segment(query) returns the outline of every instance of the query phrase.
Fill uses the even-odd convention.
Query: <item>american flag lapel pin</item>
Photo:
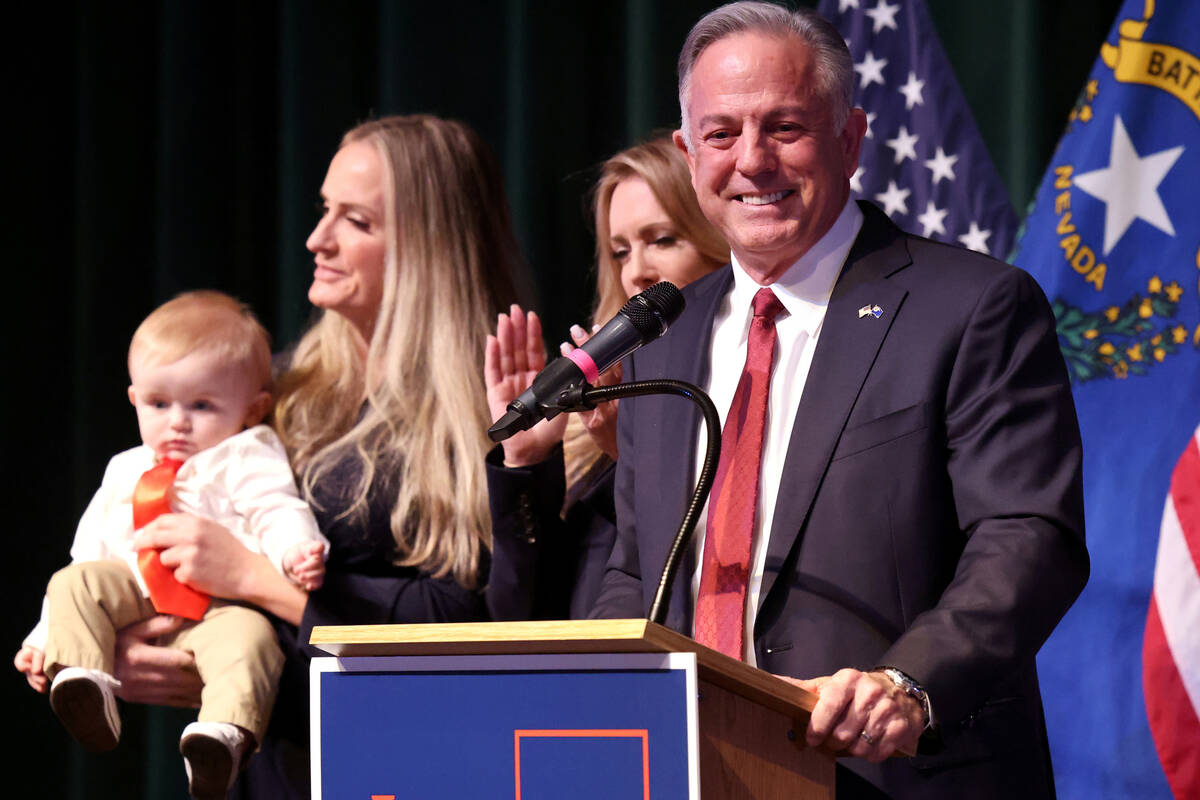
[[[879,305],[868,304],[861,307],[858,311],[858,317],[862,318],[866,316],[872,316],[877,319],[882,316],[883,310]]]

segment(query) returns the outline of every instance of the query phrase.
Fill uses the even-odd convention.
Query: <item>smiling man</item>
[[[701,209],[731,243],[732,264],[686,287],[687,309],[666,337],[640,350],[626,366],[626,380],[673,377],[703,386],[724,416],[720,467],[690,558],[691,581],[676,580],[667,623],[715,649],[797,681],[819,695],[806,740],[843,752],[838,797],[1050,797],[1054,791],[1034,662],[1037,650],[1086,583],[1078,428],[1049,305],[1029,275],[985,256],[905,234],[872,204],[852,202],[849,187],[866,127],[865,112],[852,106],[853,64],[838,32],[813,12],[750,2],[719,7],[695,25],[679,57],[681,126],[674,139],[686,154]],[[700,416],[671,398],[652,396],[621,401],[617,487],[619,535],[593,616],[645,615],[701,462]],[[889,757],[919,743],[922,754],[909,760]]]
[[[793,38],[750,30],[714,41],[699,54],[686,80],[684,129],[675,134],[676,143],[685,149],[702,210],[728,239],[741,267],[761,286],[773,283],[825,235],[844,208],[866,125],[865,113],[843,101],[832,69],[820,61],[814,51]]]

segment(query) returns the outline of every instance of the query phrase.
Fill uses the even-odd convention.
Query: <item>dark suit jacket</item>
[[[845,764],[883,791],[898,797],[1051,797],[1053,789],[1034,662],[1035,653],[1084,586],[1089,568],[1083,537],[1081,447],[1069,384],[1045,296],[1026,273],[982,255],[904,234],[871,204],[862,204],[865,221],[832,294],[794,425],[770,537],[754,637],[758,666],[773,673],[805,677],[831,674],[844,667],[896,666],[928,690],[943,743],[940,753],[875,765],[849,758]],[[619,418],[618,537],[593,616],[644,617],[691,489],[699,413],[677,397],[623,399]],[[686,287],[687,309],[664,338],[640,350],[626,366],[626,380],[669,377],[701,384],[706,378],[713,317],[733,281],[730,267]],[[692,629],[688,574],[674,582],[668,625],[687,634]],[[859,308],[876,305],[883,314],[860,316]]]
[[[492,557],[487,593],[488,609],[495,620],[562,619],[586,617],[596,599],[616,534],[613,494],[615,467],[606,457],[567,492],[563,454],[560,444],[543,463],[517,468],[504,467],[502,449],[497,445],[487,456],[486,469],[492,527]]]
[[[390,526],[390,508],[397,491],[394,475],[379,471],[372,486],[366,515],[341,516],[348,493],[357,480],[362,466],[357,455],[349,451],[331,473],[314,488],[317,502],[313,510],[321,530],[331,542],[323,587],[309,594],[299,628],[275,619],[276,632],[286,659],[267,735],[229,796],[238,800],[299,800],[310,797],[310,770],[309,669],[311,657],[324,654],[307,644],[314,626],[329,625],[483,621],[487,615],[482,593],[459,586],[452,577],[436,578],[414,567],[401,567],[394,564],[395,543]]]

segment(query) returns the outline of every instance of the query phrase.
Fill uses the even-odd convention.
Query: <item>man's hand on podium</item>
[[[807,745],[863,758],[872,762],[881,762],[902,749],[910,753],[916,753],[917,742],[925,727],[925,710],[919,702],[907,694],[881,671],[864,672],[847,668],[832,675],[806,679],[798,679],[782,676],[785,680],[817,695],[818,700],[811,714],[806,733]]]

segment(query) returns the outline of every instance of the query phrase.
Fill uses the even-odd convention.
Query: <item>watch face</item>
[[[919,700],[923,700],[925,694],[922,688],[916,682],[900,671],[893,668],[890,668],[884,671],[892,681],[907,694]]]
[[[931,712],[926,694],[919,684],[914,681],[902,672],[894,668],[884,668],[884,674],[899,688],[906,694],[922,705],[926,727],[930,725]]]

